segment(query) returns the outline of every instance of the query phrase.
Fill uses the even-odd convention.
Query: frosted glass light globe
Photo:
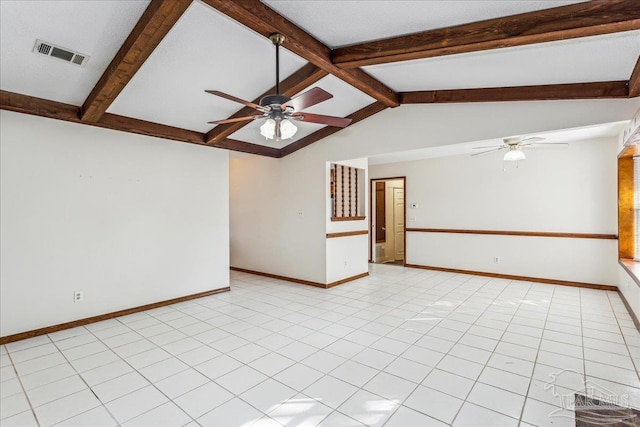
[[[518,161],[523,160],[527,157],[525,155],[522,151],[515,149],[511,150],[510,150],[505,153],[503,160],[506,161]]]
[[[285,119],[280,122],[280,127],[281,139],[288,139],[293,137],[297,131],[297,127],[289,120]]]
[[[267,119],[264,123],[260,128],[260,132],[265,138],[270,139],[274,139],[275,135],[275,128],[276,124],[275,120],[271,119]]]

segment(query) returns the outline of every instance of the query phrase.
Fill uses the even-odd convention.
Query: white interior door
[[[393,188],[393,214],[394,256],[394,260],[404,260],[404,242],[405,220],[405,211],[404,207],[405,205],[404,188]]]
[[[395,234],[394,229],[395,225],[394,216],[394,192],[393,181],[389,181],[385,183],[386,188],[385,199],[385,239],[384,248],[385,246],[384,255],[384,262],[394,261],[395,257]]]
[[[376,218],[374,217],[372,225],[372,257],[375,263],[380,263],[391,262],[404,260],[405,256],[404,248],[405,244],[405,199],[404,182],[398,179],[384,181],[385,190],[383,199],[384,201],[384,220],[385,240],[381,242],[376,242],[376,236],[374,230],[376,227]],[[372,202],[372,211],[377,212],[376,204],[377,198],[375,184],[371,186]]]

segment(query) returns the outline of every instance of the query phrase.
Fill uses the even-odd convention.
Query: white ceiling
[[[640,53],[640,31],[635,31],[530,45],[402,62],[365,67],[366,71],[396,91],[433,90],[551,84],[627,80],[631,74]]]
[[[0,87],[4,90],[75,105],[82,104],[148,5],[149,0],[133,1],[124,0],[110,1],[19,1],[1,0],[0,5]],[[91,56],[87,66],[83,68],[31,52],[37,38]]]
[[[219,90],[243,99],[251,101],[275,85],[275,49],[271,41],[249,30],[203,3],[194,2],[159,45],[134,77],[110,107],[107,112],[207,133],[213,126],[208,121],[226,118],[240,109],[242,105],[204,92],[205,88]],[[312,113],[345,116],[371,103],[374,99],[332,76],[327,76],[316,84],[334,95],[332,99],[305,110]],[[258,133],[262,120],[256,120],[230,136],[234,139],[279,148],[289,144],[323,127],[316,124],[296,122],[298,132],[293,139],[277,142],[267,140]],[[284,48],[280,51],[280,75],[281,81],[306,64],[304,60]]]
[[[332,48],[369,41],[483,20],[561,6],[580,2],[585,0],[566,0],[562,1],[550,0],[462,0],[458,1],[434,0],[423,1],[407,0],[382,1],[378,0],[314,0],[302,1],[280,0],[262,0],[269,6],[327,45]]]
[[[205,93],[204,89],[215,89],[251,101],[275,84],[274,46],[268,40],[199,1],[195,0],[107,111],[111,113],[206,133],[213,127],[208,121],[226,118],[240,109],[242,105]],[[24,1],[0,0],[0,89],[76,105],[82,104],[147,6],[150,0],[122,0]],[[579,82],[628,79],[640,51],[640,31],[602,36],[367,67],[367,71],[397,91],[406,91]],[[333,47],[574,3],[579,1],[525,0],[459,1],[265,0],[267,4],[328,45]],[[335,98],[305,110],[312,113],[345,116],[371,103],[373,99],[336,78],[329,75],[316,84],[333,94]],[[31,52],[37,38],[90,55],[89,65],[82,68],[37,55]],[[277,143],[263,139],[257,130],[260,124],[257,120],[232,135],[234,139],[279,148],[303,138],[322,126],[297,122],[298,132],[294,139]],[[307,62],[283,48],[281,54],[281,81]]]
[[[369,157],[369,165],[392,163],[450,156],[461,155],[470,155],[479,152],[472,147],[499,145],[503,143],[502,139],[488,139],[455,144],[436,146],[422,149],[391,153]],[[533,136],[545,138],[541,143],[578,143],[585,140],[599,138],[613,137],[618,136],[628,122],[624,121],[598,125],[550,132],[522,135],[505,135],[504,138],[518,136],[531,137]],[[500,159],[505,153],[498,151],[486,154],[486,156],[496,156]],[[562,149],[551,145],[550,147],[539,147],[534,149]]]
[[[107,112],[206,133],[213,127],[208,121],[224,119],[236,112],[243,105],[203,92],[207,89],[218,90],[250,101],[275,85],[275,50],[271,41],[255,33],[200,2],[193,2],[184,14],[109,108]],[[282,80],[307,63],[285,49],[281,49],[280,62]]]

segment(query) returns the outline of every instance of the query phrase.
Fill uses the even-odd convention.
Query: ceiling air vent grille
[[[82,66],[85,59],[85,56],[77,54],[76,54],[73,59],[72,62],[77,65],[81,65]]]
[[[83,67],[88,63],[89,56],[59,46],[51,43],[40,40],[36,40],[33,52],[39,54],[47,56],[69,63]]]
[[[47,55],[50,53],[52,46],[44,43],[41,43],[38,47],[38,53],[45,54],[43,55]]]

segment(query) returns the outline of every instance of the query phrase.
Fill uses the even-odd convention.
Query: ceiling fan
[[[257,110],[259,114],[236,118],[207,122],[213,124],[220,124],[261,119],[266,119],[260,128],[260,132],[265,138],[278,140],[291,138],[295,135],[297,128],[292,121],[301,121],[339,127],[346,127],[351,123],[351,119],[303,112],[301,110],[330,99],[333,95],[318,87],[313,88],[293,98],[288,97],[280,94],[279,73],[279,48],[284,40],[284,36],[280,34],[272,34],[270,38],[276,48],[276,94],[264,96],[258,104],[241,99],[216,90],[206,90],[205,92],[236,102]]]
[[[538,137],[530,137],[526,138],[520,137],[511,137],[509,138],[504,138],[502,144],[491,146],[473,147],[473,149],[486,149],[486,151],[472,154],[472,157],[481,155],[496,151],[507,149],[503,159],[505,161],[514,161],[525,160],[526,156],[522,150],[523,147],[530,147],[554,145],[564,146],[568,146],[568,143],[539,143],[546,138]]]

